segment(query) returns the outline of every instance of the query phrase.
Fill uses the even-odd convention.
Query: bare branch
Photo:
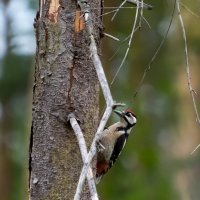
[[[176,0],[175,0],[173,9],[171,18],[169,24],[169,25],[163,38],[155,52],[148,65],[145,69],[141,79],[134,95],[135,98],[139,92],[139,90],[140,90],[143,83],[148,72],[151,68],[151,66],[154,61],[158,55],[164,43],[165,42],[169,32],[174,16],[176,5]]]
[[[90,13],[90,8],[86,1],[80,0],[78,0],[78,3],[81,9],[81,10],[84,14],[86,23],[86,27],[91,41],[90,46],[91,58],[94,64],[101,87],[103,92],[104,98],[105,98],[107,107],[101,120],[90,149],[81,172],[75,196],[74,195],[74,200],[78,200],[80,199],[83,186],[91,162],[93,158],[96,153],[96,142],[103,130],[111,114],[113,107],[114,103],[111,94],[105,74],[99,57],[95,41],[93,34],[93,26]]]
[[[200,146],[200,145],[199,143],[191,153],[191,156],[195,151],[196,153],[196,151]]]
[[[184,8],[190,13],[197,18],[200,18],[200,16],[187,7],[186,5],[181,2],[178,3],[181,4],[183,8]]]
[[[130,39],[129,40],[127,49],[123,59],[114,77],[111,83],[111,85],[113,84],[115,80],[123,65],[126,59],[130,49],[130,45],[131,46],[134,33],[135,33],[136,27],[138,16],[139,9],[139,5],[138,3],[135,16],[132,29],[130,36]]]
[[[110,56],[109,61],[113,59],[118,53],[121,49],[122,48],[127,45],[124,43],[130,38],[130,34],[122,40],[120,45],[115,51],[111,57]],[[137,26],[135,29],[135,32],[134,33],[141,27]],[[110,87],[112,86],[111,84]]]
[[[196,120],[199,125],[200,125],[200,120],[197,107],[195,97],[195,92],[192,86],[190,70],[190,68],[188,56],[187,39],[184,25],[180,9],[180,4],[179,0],[177,0],[176,3],[178,12],[179,20],[181,25],[183,37],[185,49],[186,68],[187,80],[189,91],[192,98],[193,105],[195,114],[196,114]],[[200,143],[192,152],[191,154],[192,154],[200,147]]]
[[[116,11],[112,18],[111,19],[112,22],[119,11],[127,1],[128,0],[124,0],[119,6]]]
[[[112,96],[110,91],[109,87],[101,62],[97,52],[97,49],[95,41],[93,34],[93,31],[91,25],[88,24],[88,29],[90,36],[91,41],[90,48],[91,56],[94,66],[96,70],[99,81],[103,92],[106,103],[108,107],[112,107],[114,103],[113,102]]]
[[[108,106],[107,107],[102,118],[99,126],[96,133],[95,137],[93,141],[89,152],[86,159],[83,167],[81,173],[78,184],[75,196],[74,195],[74,200],[78,200],[80,199],[83,186],[88,169],[93,158],[96,153],[96,142],[103,130],[109,118],[112,111],[112,107]]]
[[[142,0],[142,2],[138,1],[139,0],[128,0],[126,1],[135,5],[139,5],[139,7],[150,10],[154,9],[152,8],[154,7],[148,4],[144,3],[143,2],[144,1]]]
[[[181,25],[183,37],[185,49],[185,53],[186,67],[187,80],[189,91],[191,95],[193,103],[193,105],[196,116],[197,123],[200,125],[200,120],[198,112],[195,98],[195,94],[194,90],[192,86],[190,70],[190,66],[188,57],[188,53],[187,40],[185,29],[181,13],[180,9],[180,5],[179,0],[177,0],[176,3],[178,12],[179,20]]]
[[[142,8],[143,11],[143,7],[145,9],[152,10],[153,7],[150,5],[143,3],[143,0],[141,2],[138,0],[124,0],[118,7],[115,13],[111,19],[111,21],[113,21],[120,9],[124,8],[123,5],[127,2],[133,4],[138,8]]]
[[[87,149],[84,137],[80,127],[74,115],[75,114],[70,114],[68,117],[71,125],[77,138],[81,154],[83,162],[85,162],[87,154]],[[91,168],[90,166],[87,175],[87,179],[91,195],[91,199],[94,200],[99,200],[96,188],[96,185],[94,179],[93,173]]]
[[[105,36],[112,39],[116,41],[120,41],[120,39],[116,38],[116,37],[106,33],[104,33],[104,37]]]

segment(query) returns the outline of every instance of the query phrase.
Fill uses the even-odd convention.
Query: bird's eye
[[[126,113],[128,114],[126,115],[130,117],[132,115],[130,113]]]

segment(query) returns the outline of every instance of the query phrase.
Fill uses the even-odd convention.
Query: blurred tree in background
[[[28,151],[28,143],[30,124],[30,112],[31,98],[29,98],[31,86],[31,73],[33,62],[33,57],[35,42],[33,34],[32,22],[36,11],[29,7],[28,2],[24,1],[5,0],[0,3],[0,58],[0,198],[3,200],[16,200],[24,199],[24,196],[27,191],[27,187],[28,181],[26,180]]]
[[[136,98],[134,94],[138,88],[141,79],[145,70],[156,51],[167,31],[172,15],[174,0],[163,1],[149,0],[145,2],[154,6],[153,11],[144,11],[144,16],[150,26],[142,20],[142,28],[135,33],[132,45],[127,59],[116,80],[111,87],[112,94],[115,100],[124,102],[135,111],[138,116],[138,122],[134,132],[130,137],[125,149],[114,167],[102,180],[98,187],[100,199],[111,200],[121,199],[126,200],[137,200],[156,199],[169,200],[173,199],[188,200],[198,200],[200,196],[199,184],[200,177],[199,150],[191,155],[192,150],[200,143],[200,136],[199,127],[196,122],[194,111],[187,84],[184,56],[183,40],[180,25],[176,11],[166,40],[140,88]],[[27,191],[27,180],[28,147],[30,128],[31,98],[31,81],[35,40],[32,26],[36,8],[36,1],[14,0],[3,0],[0,4],[0,48],[0,196],[2,200],[16,200],[26,199],[25,195]],[[197,0],[189,2],[185,0],[182,5],[182,13],[188,39],[189,57],[193,86],[197,93],[198,107],[199,109],[200,77],[200,70],[199,66],[200,60],[200,35],[199,22],[200,14],[199,10],[200,4]],[[102,47],[102,59],[109,82],[111,82],[127,48],[127,42],[117,42],[104,37]],[[113,22],[109,21],[113,15],[104,15],[105,32],[117,36],[123,41],[130,33],[135,11],[131,9],[122,9]],[[110,11],[109,6],[118,6],[122,1],[105,1],[105,13]],[[116,117],[110,121],[117,121]],[[113,57],[118,48],[117,54]]]
[[[195,115],[187,84],[186,76],[183,40],[180,24],[178,18],[177,11],[175,11],[173,22],[166,40],[146,77],[136,97],[134,95],[138,88],[139,84],[144,72],[166,33],[171,21],[175,1],[150,1],[144,1],[154,6],[153,11],[144,11],[144,16],[149,23],[150,27],[143,20],[141,29],[134,36],[134,40],[128,58],[123,67],[120,74],[111,89],[115,99],[120,100],[133,108],[138,116],[138,122],[135,128],[134,135],[130,135],[129,140],[125,149],[117,163],[99,186],[103,199],[115,200],[116,199],[134,200],[157,199],[167,200],[172,199],[199,199],[200,194],[197,188],[199,184],[199,164],[198,151],[192,155],[189,155],[199,142],[199,127],[196,123]],[[192,78],[195,90],[199,93],[200,85],[199,53],[198,48],[200,41],[199,29],[197,29],[199,22],[199,16],[196,16],[183,7],[182,12],[187,32]],[[112,24],[109,17],[104,17],[105,27],[105,31],[121,38],[126,38],[130,32],[134,14],[133,10],[121,10]],[[111,81],[124,55],[127,45],[122,45],[117,55],[111,59],[119,44],[104,38],[105,44],[102,48],[106,73]],[[196,8],[200,6],[199,2],[195,1],[188,3],[184,1],[186,6],[199,15],[199,11]],[[121,2],[109,1],[104,3],[109,6],[117,6]]]

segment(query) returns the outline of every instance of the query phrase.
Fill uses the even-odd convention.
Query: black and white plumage
[[[98,183],[102,177],[112,166],[122,151],[125,145],[132,128],[136,124],[137,120],[136,116],[132,110],[128,109],[127,110],[120,112],[122,111],[114,111],[116,114],[120,116],[120,122],[118,122],[105,129],[97,142],[97,155],[96,174],[96,182]]]

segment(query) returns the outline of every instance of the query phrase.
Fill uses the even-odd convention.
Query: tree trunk
[[[91,142],[98,124],[99,86],[95,70],[90,58],[89,46],[90,42],[84,23],[83,18],[80,13],[76,1],[70,0],[48,0],[44,1],[40,0],[40,11],[37,15],[35,23],[37,48],[36,55],[35,76],[33,90],[33,104],[32,123],[30,143],[30,165],[29,169],[30,175],[30,200],[38,199],[45,200],[58,200],[73,199],[81,170],[83,164],[76,138],[69,124],[65,123],[69,114],[74,113],[80,123],[82,130],[85,134],[86,143],[89,148]],[[99,16],[101,13],[101,4],[100,0],[91,0],[89,3],[92,9],[92,15],[95,20],[95,37],[98,45],[100,40],[101,20]],[[82,195],[82,199],[90,200],[88,188],[86,186]]]

